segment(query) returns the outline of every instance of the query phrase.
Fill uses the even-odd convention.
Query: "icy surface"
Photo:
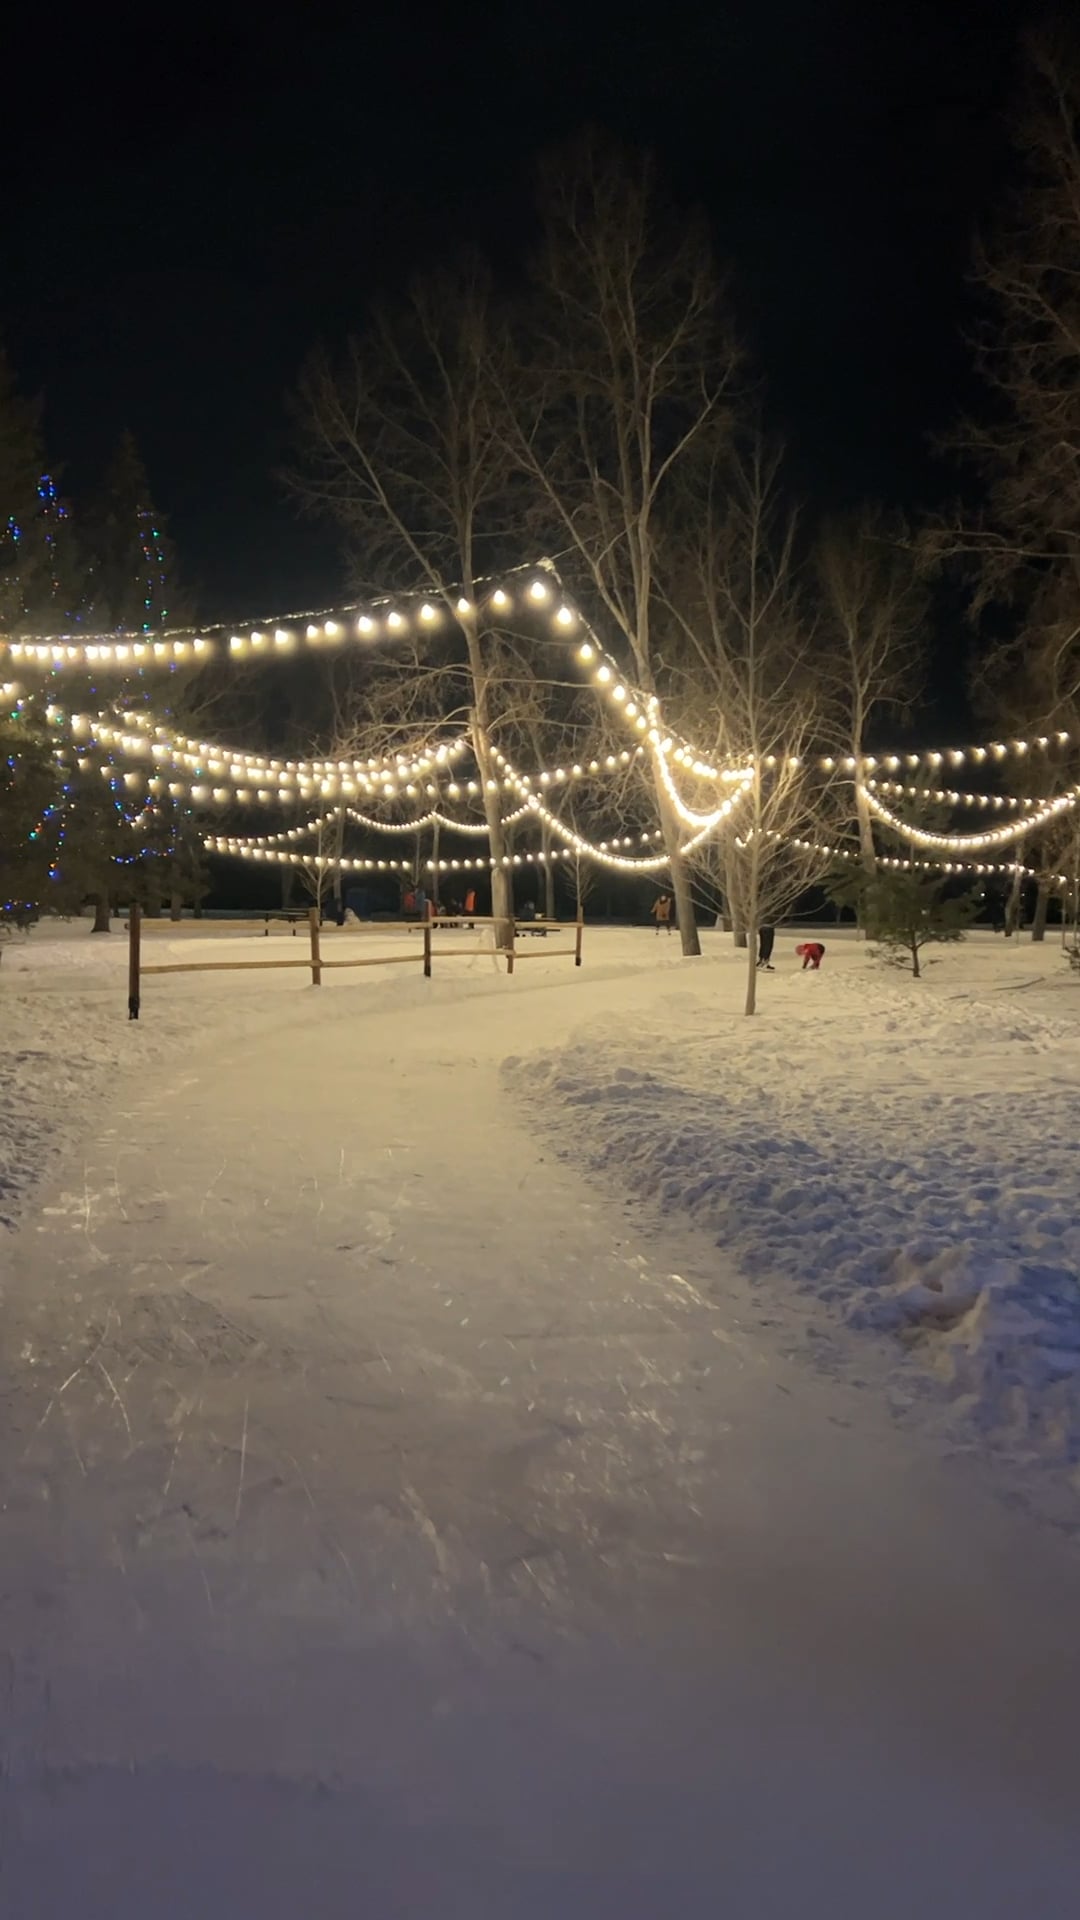
[[[23,1920],[145,1920],[397,1917],[789,1920],[1073,1914],[1080,1870],[1076,1554],[1067,1536],[1000,1502],[993,1457],[944,1457],[932,1421],[895,1425],[881,1391],[896,1380],[894,1333],[844,1324],[855,1299],[875,1310],[896,1287],[867,1279],[820,1306],[776,1229],[767,1287],[709,1216],[650,1186],[652,1111],[636,1080],[644,1064],[693,1104],[705,1044],[765,1141],[842,1078],[861,1074],[862,1104],[824,1122],[819,1140],[849,1141],[872,1121],[906,1166],[889,1124],[920,1068],[914,1028],[856,950],[816,978],[770,981],[756,1086],[736,1012],[742,973],[725,954],[683,966],[647,934],[592,935],[585,970],[545,955],[505,982],[478,953],[445,963],[428,987],[407,967],[332,976],[319,996],[293,974],[181,976],[148,983],[143,1022],[125,1022],[122,944],[28,943],[0,972],[8,1194],[0,1320],[0,1909]],[[1053,956],[972,950],[942,970],[922,1008],[945,1099],[973,1069],[998,989],[1025,1038],[999,1037],[1004,1100],[1043,1093],[1062,1144],[1072,1001],[1057,1002]],[[552,1077],[582,1065],[581,1026],[596,1034],[593,1100],[555,1098]],[[612,1085],[637,1109],[617,1160],[590,1167],[600,1126],[620,1126]],[[808,1326],[861,1369],[807,1366]],[[815,1254],[828,1228],[805,1227],[809,1270],[842,1264]],[[967,1035],[947,1051],[952,993]],[[1029,1010],[1050,1044],[1030,1051]]]

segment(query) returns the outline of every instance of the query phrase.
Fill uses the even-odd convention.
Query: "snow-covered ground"
[[[872,961],[854,941],[832,938],[822,972],[803,974],[782,941],[777,975],[762,978],[760,1020],[736,1017],[737,969],[729,965],[717,999],[658,982],[657,1006],[630,1028],[617,1017],[585,1026],[556,1049],[507,1065],[509,1087],[532,1101],[554,1140],[596,1175],[707,1231],[750,1278],[798,1289],[811,1304],[810,1331],[820,1341],[838,1317],[854,1328],[885,1330],[941,1382],[971,1428],[1020,1465],[1035,1463],[1058,1479],[1038,1491],[1064,1523],[1080,1528],[1080,986],[1054,943],[1040,948],[977,935],[962,948],[944,951],[921,983]],[[909,1367],[892,1384],[896,1401],[918,1384]]]
[[[1071,1171],[1080,990],[1056,951],[976,940],[945,956],[920,989],[875,970],[856,944],[832,939],[822,975],[800,977],[783,935],[754,1026],[738,1017],[743,964],[713,935],[699,963],[647,932],[589,930],[583,971],[545,952],[509,980],[477,949],[441,964],[331,973],[317,994],[292,971],[147,979],[142,1021],[127,1023],[124,944],[78,928],[10,946],[0,967],[0,1208],[13,1224],[0,1237],[0,1909],[24,1920],[403,1916],[780,1919],[797,1910],[841,1920],[1072,1915],[1080,1867],[1075,1489],[1070,1329],[1078,1229]],[[155,957],[248,954],[255,937],[154,935]]]

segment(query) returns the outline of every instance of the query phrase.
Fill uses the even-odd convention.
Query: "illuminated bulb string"
[[[1041,799],[1028,796],[996,795],[919,787],[898,782],[869,779],[865,784],[871,791],[916,799],[937,804],[997,811],[1038,808],[1043,803]]]
[[[1077,792],[1057,797],[1038,810],[1005,825],[982,833],[967,835],[941,834],[910,825],[891,811],[864,783],[858,789],[872,814],[900,838],[914,846],[951,853],[974,853],[1008,845],[1022,838],[1076,806]]]

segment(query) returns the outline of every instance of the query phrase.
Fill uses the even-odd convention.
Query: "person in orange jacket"
[[[656,932],[658,937],[662,925],[666,927],[669,936],[671,932],[671,898],[666,894],[661,894],[654,902],[650,910],[656,922]]]

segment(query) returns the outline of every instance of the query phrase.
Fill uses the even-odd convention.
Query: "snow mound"
[[[779,982],[766,1019],[739,1022],[698,994],[669,997],[631,1030],[608,1020],[580,1031],[564,1047],[504,1068],[511,1089],[528,1096],[558,1145],[599,1175],[710,1234],[752,1279],[793,1285],[854,1327],[888,1333],[927,1366],[980,1429],[1022,1456],[1051,1457],[1073,1470],[1080,1462],[1080,1206],[1075,1143],[1080,1133],[1080,1027],[1019,1004],[898,988],[867,972],[848,972],[815,982],[811,1014],[803,981]]]

